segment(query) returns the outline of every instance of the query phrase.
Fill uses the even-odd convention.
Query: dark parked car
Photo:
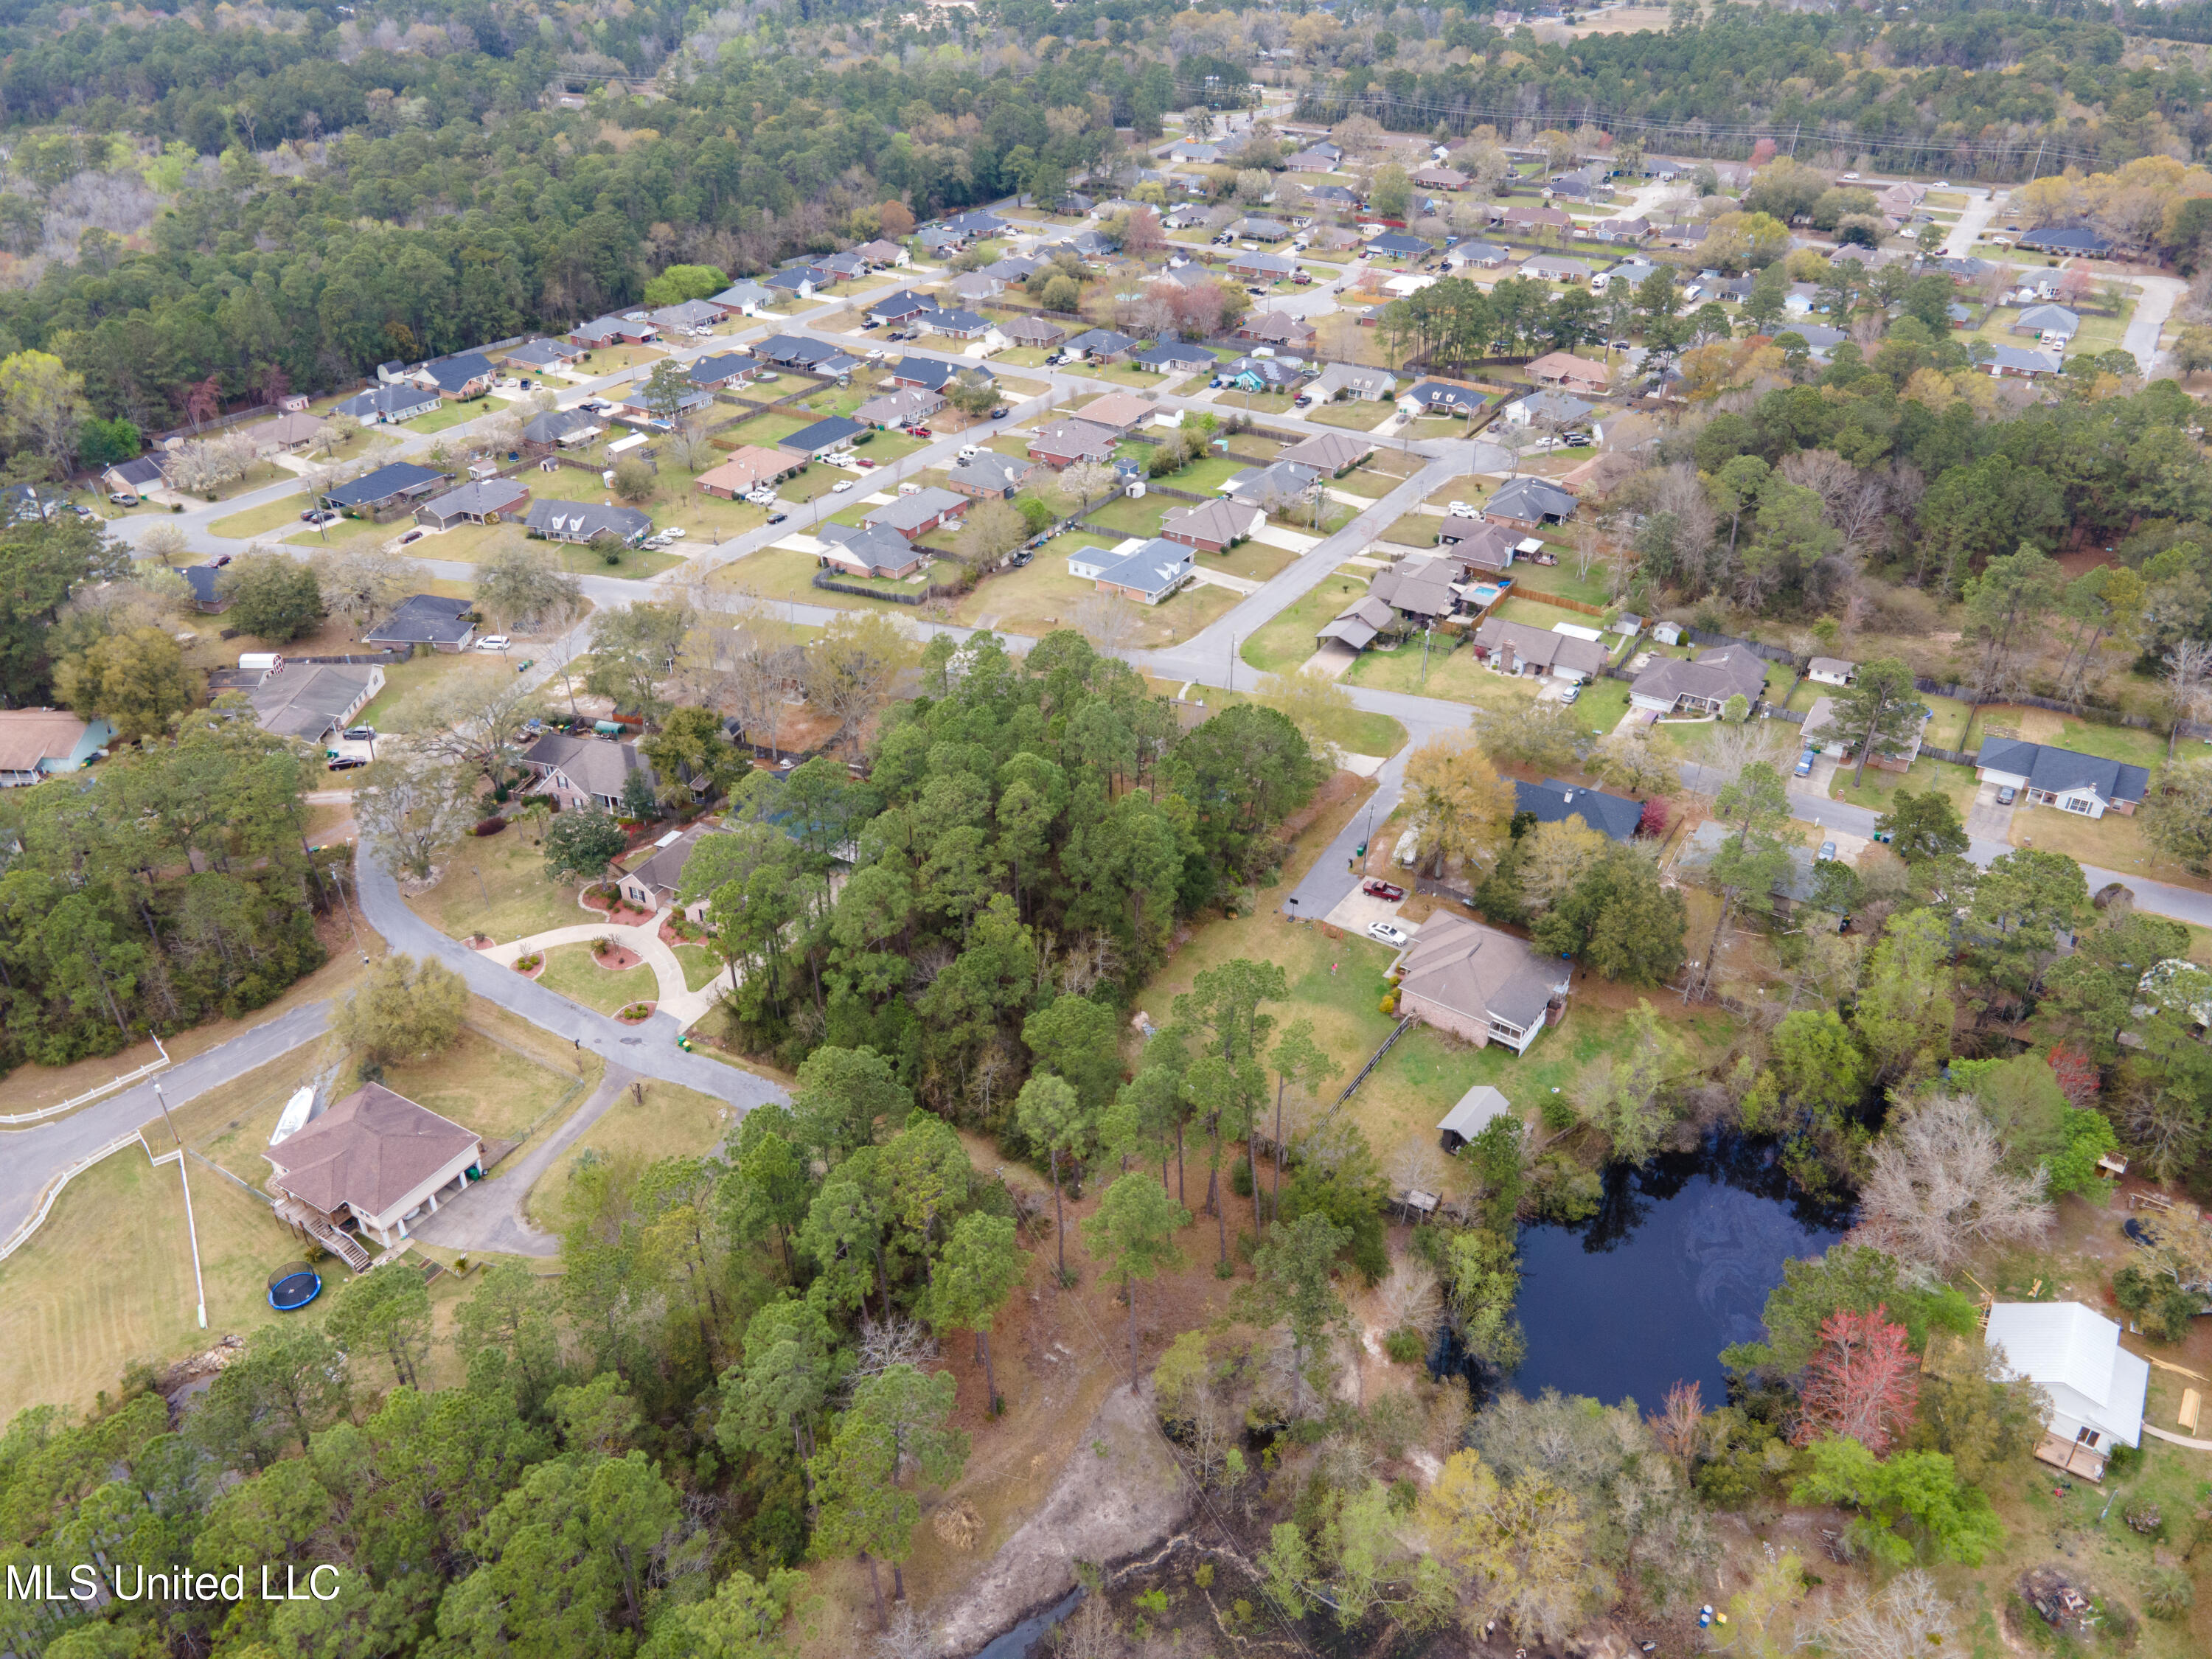
[[[2014,805],[2017,799],[2017,788],[2013,786],[2002,786],[1998,789],[1996,797],[1997,804],[2008,806]]]
[[[789,515],[783,513],[772,514],[765,522],[769,526],[780,524],[787,520]]]
[[[1367,895],[1394,902],[1403,900],[1406,896],[1405,889],[1380,879],[1369,879],[1363,884],[1363,891]]]
[[[343,756],[331,759],[326,764],[326,769],[334,772],[341,771],[365,767],[369,763],[363,757]]]
[[[343,737],[349,741],[368,742],[374,740],[378,734],[374,726],[362,725],[345,729]]]
[[[1005,419],[1008,416],[1010,410],[1009,407],[1001,406],[994,410],[991,413],[990,418],[994,421]]]

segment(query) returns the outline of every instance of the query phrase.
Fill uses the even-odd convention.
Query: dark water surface
[[[1602,1207],[1588,1223],[1525,1226],[1519,1234],[1522,1279],[1516,1310],[1528,1340],[1527,1358],[1509,1384],[1531,1397],[1547,1386],[1614,1404],[1627,1396],[1654,1410],[1675,1381],[1699,1381],[1708,1408],[1726,1401],[1725,1376],[1717,1356],[1729,1343],[1758,1340],[1766,1295],[1781,1281],[1785,1260],[1824,1253],[1850,1224],[1849,1209],[1808,1201],[1782,1174],[1771,1143],[1717,1136],[1695,1153],[1663,1155],[1641,1169],[1616,1165],[1606,1170]]]

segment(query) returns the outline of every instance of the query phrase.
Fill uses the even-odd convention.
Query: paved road
[[[56,1121],[0,1135],[0,1240],[8,1237],[35,1212],[40,1196],[54,1176],[84,1157],[160,1115],[161,1104],[151,1080],[118,1092]],[[226,1084],[305,1043],[319,1040],[328,1027],[330,1004],[319,1001],[299,1006],[158,1074],[161,1092],[173,1109]]]
[[[1962,258],[1972,256],[1974,244],[2008,193],[1994,191],[1968,191],[1969,202],[1947,235],[1943,251],[1947,256]]]
[[[2142,275],[2133,277],[2141,295],[2123,337],[2122,347],[2132,354],[2146,377],[2152,374],[2159,358],[2158,342],[2164,326],[2188,286],[2176,277]]]
[[[526,1207],[528,1195],[555,1161],[620,1099],[638,1074],[610,1060],[597,1090],[567,1121],[537,1146],[502,1163],[490,1180],[445,1203],[439,1211],[412,1225],[414,1237],[429,1244],[465,1251],[489,1251],[544,1258],[558,1254],[559,1237],[539,1230],[528,1218]]]
[[[363,915],[392,950],[438,960],[462,975],[472,991],[538,1025],[628,1069],[719,1097],[745,1111],[757,1105],[787,1099],[783,1089],[769,1080],[702,1055],[686,1053],[675,1045],[681,1030],[674,1020],[660,1013],[635,1028],[579,1006],[434,930],[404,905],[392,877],[369,857],[359,860],[358,887]]]

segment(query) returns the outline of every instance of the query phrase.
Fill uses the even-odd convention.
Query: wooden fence
[[[1606,611],[1606,607],[1531,588],[1525,588],[1517,582],[1500,598],[1525,599],[1584,615],[1602,616]]]

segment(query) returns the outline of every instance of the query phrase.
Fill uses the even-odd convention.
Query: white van
[[[980,447],[970,445],[963,447],[957,453],[958,459],[963,461],[974,459],[981,453]]]

